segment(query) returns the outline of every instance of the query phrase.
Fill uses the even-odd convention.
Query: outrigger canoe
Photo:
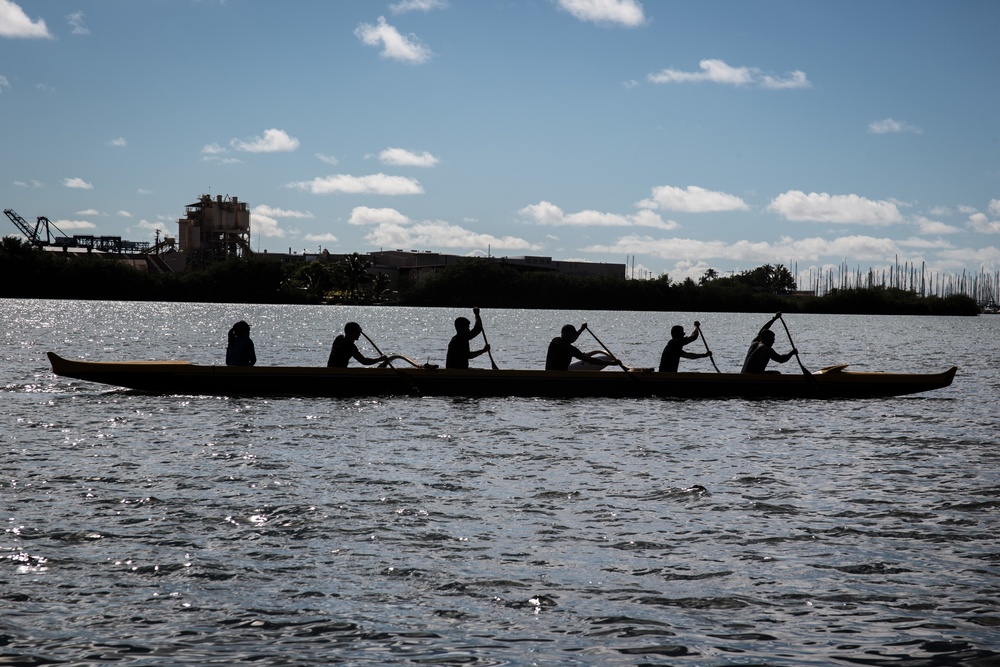
[[[98,362],[67,360],[50,351],[48,356],[55,374],[80,380],[158,394],[246,396],[302,396],[335,397],[394,396],[516,397],[608,397],[657,397],[687,399],[744,398],[792,398],[809,399],[889,397],[923,392],[950,386],[958,367],[937,374],[912,374],[847,371],[845,366],[833,366],[807,374],[775,373],[757,374],[688,372],[661,373],[646,369],[590,371],[499,370],[481,369],[450,370],[431,366],[370,368],[360,367],[341,368],[280,366],[243,367],[193,364],[183,361]]]

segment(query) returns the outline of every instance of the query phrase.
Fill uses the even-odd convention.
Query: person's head
[[[455,328],[457,333],[466,333],[470,330],[471,324],[467,318],[463,317],[459,317],[454,321]]]
[[[775,339],[775,333],[769,330],[766,330],[761,333],[760,340],[765,344],[769,346],[773,346]]]
[[[683,326],[679,325],[674,325],[671,329],[671,337],[674,339],[684,338],[684,330]]]
[[[358,339],[362,332],[362,328],[358,323],[354,322],[348,322],[345,326],[344,331],[345,335],[348,339],[353,341]]]
[[[579,335],[579,333],[575,327],[571,324],[567,324],[562,327],[561,332],[561,337],[566,341],[570,343],[575,342]]]
[[[232,326],[232,333],[238,336],[249,336],[250,332],[250,325],[245,321],[241,320]]]

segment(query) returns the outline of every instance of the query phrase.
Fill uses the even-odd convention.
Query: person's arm
[[[252,339],[248,339],[247,343],[248,345],[248,361],[250,366],[255,366],[257,359],[255,352],[255,347]]]
[[[779,354],[771,348],[770,351],[770,359],[779,363],[784,363],[790,360],[798,351],[794,348],[786,354]]]
[[[355,344],[353,347],[352,356],[355,360],[362,364],[367,366],[385,362],[387,359],[385,355],[382,355],[376,358],[369,358],[363,355]]]
[[[490,346],[488,344],[480,350],[473,352],[470,351],[469,360],[480,356],[485,353],[486,353],[490,350]]]
[[[473,339],[482,333],[483,326],[480,314],[480,310],[478,307],[473,309],[475,322],[473,327],[468,334],[468,341]]]

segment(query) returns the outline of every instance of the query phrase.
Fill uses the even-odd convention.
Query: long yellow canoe
[[[845,366],[831,366],[812,373],[661,373],[646,369],[590,371],[500,370],[478,369],[456,370],[418,366],[374,368],[356,367],[342,368],[282,366],[241,367],[193,364],[185,361],[148,361],[98,362],[67,360],[52,352],[47,353],[55,375],[156,394],[251,396],[302,396],[347,397],[408,395],[417,396],[494,397],[653,397],[707,399],[736,397],[817,399],[890,397],[929,391],[950,386],[958,367],[934,374],[912,374],[847,371]]]

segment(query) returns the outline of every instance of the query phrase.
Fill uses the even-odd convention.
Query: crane
[[[31,246],[43,246],[52,245],[54,237],[52,233],[52,228],[65,238],[66,234],[61,230],[45,216],[39,216],[33,228],[19,215],[13,209],[5,209],[4,213],[19,229],[28,239]],[[40,232],[44,227],[44,241],[41,237]]]

